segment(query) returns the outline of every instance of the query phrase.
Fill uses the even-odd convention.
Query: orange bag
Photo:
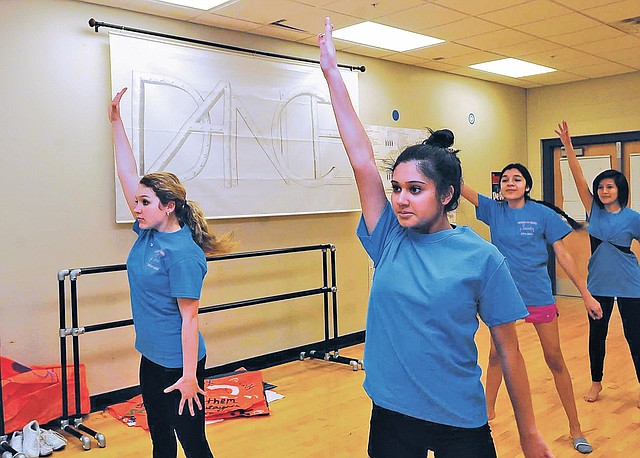
[[[251,371],[239,370],[227,376],[205,379],[205,420],[207,421],[244,416],[269,415],[269,408],[265,396],[261,371]]]
[[[204,389],[205,393],[205,421],[213,421],[227,418],[244,417],[259,415],[269,415],[269,408],[264,393],[262,374],[258,371],[247,371],[242,369],[225,376],[205,379]],[[107,412],[129,426],[138,426],[148,431],[147,415],[142,399],[142,395],[138,395],[128,401],[107,407]]]
[[[61,366],[38,366],[28,367],[4,357],[0,357],[2,376],[2,399],[5,418],[5,433],[20,430],[29,422],[34,419],[43,424],[62,417],[62,401]],[[81,414],[90,413],[90,399],[87,385],[84,365],[80,364],[81,403]],[[75,392],[73,382],[74,373],[73,366],[69,365],[67,369],[68,407],[70,415],[75,413]]]

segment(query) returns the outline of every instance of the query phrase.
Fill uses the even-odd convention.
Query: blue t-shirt
[[[541,204],[527,199],[522,208],[510,208],[506,201],[497,201],[482,195],[478,195],[479,204],[476,208],[476,217],[490,227],[491,241],[506,258],[513,278],[525,303],[530,306],[549,305],[555,303],[550,279],[547,268],[548,258],[547,244],[551,245],[569,234],[572,230],[555,211]]]
[[[360,221],[357,234],[374,264],[375,269],[368,307],[364,358],[366,369],[365,390],[375,404],[387,409],[430,422],[468,428],[480,427],[487,422],[486,406],[477,349],[474,338],[479,325],[478,316],[490,327],[515,321],[529,315],[508,270],[504,258],[497,249],[468,228],[461,226],[431,234],[422,234],[401,226],[388,202],[372,234],[368,233],[364,220]]]
[[[186,225],[176,232],[159,232],[155,230],[141,230],[136,220],[133,227],[138,236],[128,256],[127,265],[134,326],[136,334],[135,347],[144,356],[155,363],[168,368],[183,368],[182,341],[182,319],[177,302],[177,298],[199,299],[204,277],[207,271],[206,258],[201,248],[193,241],[190,230]],[[206,349],[203,337],[199,332],[198,360],[205,356]]]
[[[588,220],[589,224],[587,230],[591,235],[602,242],[593,252],[588,265],[588,279],[587,286],[591,294],[600,296],[638,298],[640,297],[640,268],[637,256],[632,252],[627,254],[615,246],[630,248],[633,239],[640,240],[640,213],[627,207],[623,208],[617,213],[611,213],[600,207],[594,202]]]

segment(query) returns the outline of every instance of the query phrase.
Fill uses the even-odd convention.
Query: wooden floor
[[[263,370],[264,381],[277,385],[276,391],[285,398],[271,403],[271,415],[267,417],[241,418],[207,426],[207,434],[216,458],[288,457],[329,458],[365,457],[371,404],[361,387],[365,374],[363,370],[353,371],[350,366],[316,360],[294,362]],[[604,389],[598,402],[587,403],[581,399],[590,384],[587,351],[587,320],[580,300],[558,297],[561,337],[565,358],[573,379],[582,426],[595,451],[589,457],[624,458],[640,457],[640,410],[636,406],[640,390],[634,373],[628,348],[622,334],[620,319],[616,309],[610,327]],[[545,364],[533,326],[525,323],[517,323],[522,350],[526,360],[538,426],[557,458],[582,456],[572,448],[566,417],[555,390],[552,377]],[[105,413],[93,413],[84,422],[107,436],[107,447],[99,450],[94,441],[91,451],[83,451],[78,440],[71,441],[65,450],[54,453],[55,457],[118,458],[151,456],[150,441],[144,429],[127,427]],[[497,417],[491,424],[499,458],[521,457],[516,429],[506,390],[502,387],[498,398]],[[482,325],[477,337],[482,367],[486,366],[488,347],[488,330]],[[362,358],[362,345],[341,350],[341,355]]]

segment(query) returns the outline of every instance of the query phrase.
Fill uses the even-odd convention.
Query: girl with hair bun
[[[139,373],[141,392],[147,416],[153,447],[153,458],[175,458],[177,454],[177,435],[187,458],[202,458],[213,457],[205,434],[204,409],[204,384],[206,353],[205,343],[198,327],[199,300],[207,267],[205,254],[210,255],[229,251],[230,243],[228,236],[218,240],[209,230],[203,213],[195,202],[188,200],[185,188],[176,176],[169,172],[157,172],[138,177],[136,164],[120,115],[120,101],[127,88],[123,88],[114,98],[109,107],[108,115],[112,125],[117,173],[128,205],[135,219],[133,230],[138,236],[128,256],[127,267],[134,325],[136,336],[135,347],[142,354]]]
[[[569,428],[574,448],[581,453],[590,453],[593,449],[584,437],[579,421],[572,383],[561,349],[557,319],[558,313],[547,268],[548,260],[547,244],[552,246],[558,261],[580,293],[590,316],[597,320],[603,314],[598,303],[588,291],[585,280],[580,276],[576,264],[562,241],[573,229],[581,228],[579,224],[554,205],[532,199],[529,195],[534,183],[528,169],[521,164],[513,163],[504,167],[500,175],[500,186],[504,200],[497,201],[481,195],[466,185],[462,186],[462,196],[476,207],[476,217],[489,226],[492,242],[506,258],[512,275],[529,313],[525,321],[533,324],[540,340],[546,362],[554,378],[555,386],[569,421]],[[502,377],[498,350],[492,338],[486,378],[487,411],[489,419],[495,418],[495,404]],[[565,218],[569,225],[562,220],[559,214]]]
[[[387,200],[370,141],[353,107],[338,67],[330,20],[325,18],[325,33],[318,35],[321,67],[328,85],[337,125],[355,176],[363,214],[356,233],[375,266],[367,317],[364,359],[366,370],[365,389],[372,401],[368,453],[372,458],[424,458],[431,449],[437,458],[494,458],[496,452],[487,418],[484,393],[474,337],[479,325],[478,316],[489,326],[504,366],[505,380],[511,396],[523,451],[527,458],[552,456],[536,427],[524,361],[518,347],[515,321],[526,316],[527,312],[509,272],[504,258],[496,248],[466,227],[453,227],[446,214],[457,207],[461,186],[461,165],[453,146],[454,134],[446,129],[435,131],[425,142],[405,149],[392,166],[392,202]]]
[[[640,241],[640,213],[628,207],[629,185],[625,176],[617,170],[605,170],[594,178],[591,191],[574,151],[567,122],[563,121],[556,132],[564,145],[569,166],[575,181],[579,196],[587,213],[588,229],[591,245],[591,257],[588,264],[588,276],[587,287],[602,306],[604,317],[597,321],[589,316],[589,353],[592,384],[584,399],[588,402],[596,402],[602,387],[607,332],[615,298],[621,316],[624,333],[630,351],[638,382],[640,382],[640,267],[637,257],[630,248],[633,240]],[[640,409],[640,396],[636,405]]]

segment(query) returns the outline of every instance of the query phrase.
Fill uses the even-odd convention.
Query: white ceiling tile
[[[501,29],[496,31],[474,36],[472,37],[456,40],[457,43],[478,49],[491,50],[503,47],[534,40],[536,37],[511,29]]]
[[[218,15],[206,12],[191,19],[190,22],[206,25],[227,29],[245,32],[253,30],[262,26],[262,24],[258,24],[248,21]]]
[[[528,60],[524,58],[528,55],[538,53],[538,52],[549,51],[556,49],[560,47],[557,43],[541,39],[536,39],[526,42],[504,47],[494,49],[493,51],[504,56],[511,57],[521,58],[524,60]]]
[[[336,12],[359,18],[366,20],[374,20],[383,16],[399,12],[423,4],[423,0],[405,0],[401,1],[393,0],[379,0],[375,1],[371,0],[335,0],[330,3],[323,5],[323,8],[331,12]]]
[[[570,71],[575,68],[589,66],[606,63],[608,61],[603,58],[591,55],[586,54],[580,57],[570,58],[566,58],[561,60],[557,60],[553,67],[559,70],[563,70]]]
[[[543,38],[560,35],[563,35],[574,32],[579,32],[593,27],[602,26],[600,22],[579,13],[571,13],[549,18],[544,20],[532,22],[514,27],[516,29],[523,32]]]
[[[603,5],[593,8],[583,10],[583,13],[595,19],[608,23],[614,22],[629,18],[640,16],[640,1],[636,0],[626,0],[607,5]]]
[[[605,57],[610,52],[634,48],[637,50],[640,49],[640,37],[636,37],[631,35],[623,35],[618,37],[602,40],[595,42],[574,45],[573,48],[586,52]]]
[[[604,25],[600,25],[600,26],[582,30],[571,33],[548,37],[547,40],[558,43],[559,45],[572,47],[578,45],[586,43],[590,43],[624,36],[623,33],[611,27]]]
[[[456,66],[467,67],[470,65],[492,61],[500,59],[505,57],[497,54],[481,51],[476,51],[476,52],[459,56],[448,58],[443,59],[441,62]]]
[[[416,66],[425,61],[426,60],[403,53],[396,53],[382,57],[383,60],[386,60],[400,63],[412,65]]]
[[[579,75],[573,74],[569,72],[559,71],[537,75],[533,75],[521,79],[527,81],[536,83],[540,85],[561,84],[583,80],[588,78]]]
[[[504,26],[511,27],[564,15],[572,11],[548,0],[534,0],[529,2],[520,4],[515,6],[483,14],[479,16],[482,19],[496,23]]]
[[[467,15],[432,4],[423,4],[422,5],[380,17],[375,21],[383,24],[415,32],[421,31],[427,28],[461,20],[467,18]]]
[[[451,42],[445,42],[432,46],[405,52],[408,54],[416,57],[425,59],[444,58],[449,58],[473,53],[477,53],[477,50],[466,46]]]
[[[432,0],[433,3],[462,12],[472,15],[477,15],[510,7],[520,4],[525,3],[530,0]]]
[[[600,6],[605,5],[610,5],[624,0],[554,0],[557,2],[576,11],[581,11],[586,9]]]
[[[450,72],[460,67],[454,65],[443,63],[445,62],[431,60],[427,60],[417,64],[417,66],[434,70]]]
[[[640,54],[637,50],[633,49],[628,49],[619,51],[611,52],[606,55],[606,59],[623,65],[635,68],[640,70]]]
[[[636,69],[615,63],[608,62],[606,63],[571,69],[571,72],[588,78],[597,78],[619,74],[627,73],[636,71]]]
[[[498,30],[504,28],[499,25],[482,20],[475,17],[467,17],[467,18],[454,22],[425,29],[420,32],[440,39],[451,41]]]
[[[250,33],[255,34],[281,39],[289,41],[301,41],[307,39],[313,39],[316,35],[311,34],[307,32],[302,32],[279,27],[271,25],[267,25],[251,30]]]
[[[558,48],[553,50],[536,53],[526,56],[526,60],[530,62],[554,68],[558,68],[559,63],[574,60],[587,58],[589,55],[580,51],[568,48]]]

